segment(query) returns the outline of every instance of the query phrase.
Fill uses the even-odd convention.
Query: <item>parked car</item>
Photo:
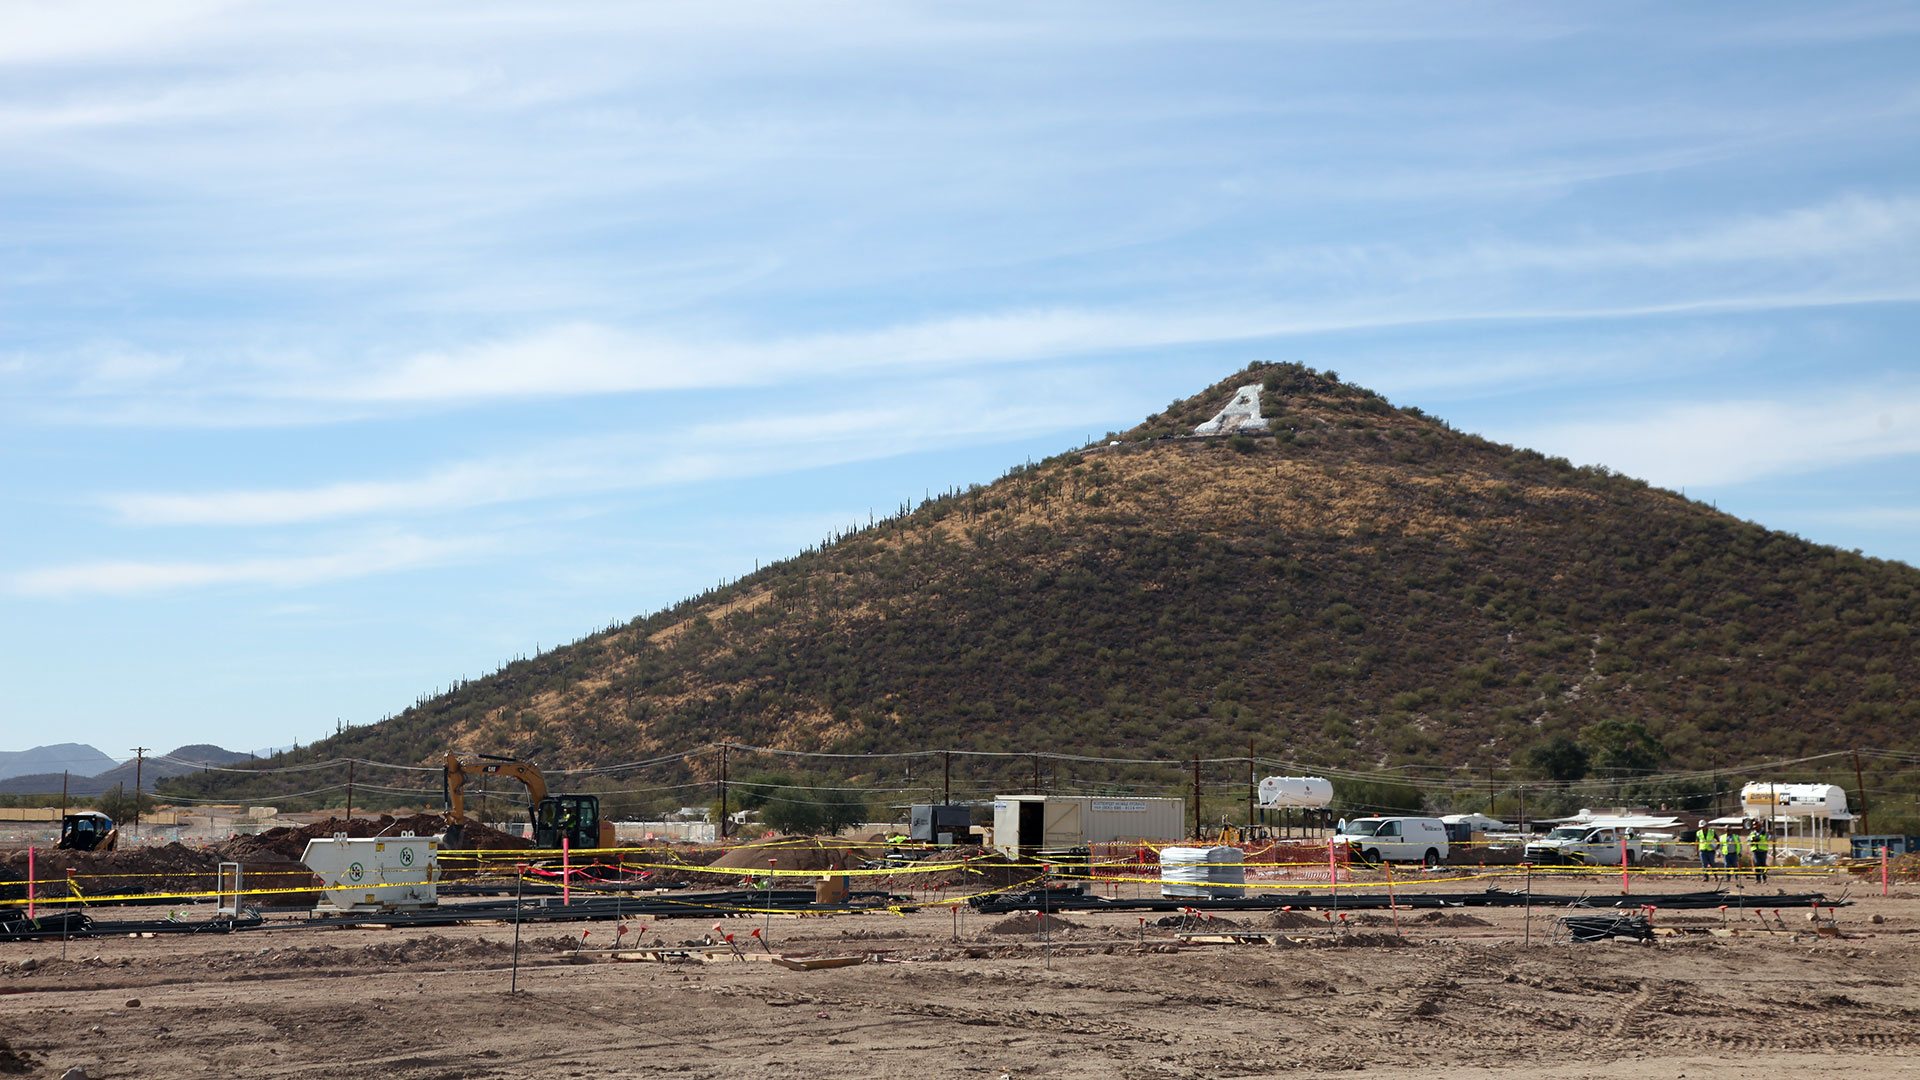
[[[1431,867],[1446,859],[1449,851],[1448,832],[1438,817],[1373,817],[1349,821],[1334,838],[1335,843],[1346,842],[1352,859],[1369,863],[1388,861],[1418,862]]]

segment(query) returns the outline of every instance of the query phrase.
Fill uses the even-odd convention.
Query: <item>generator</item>
[[[910,807],[909,839],[914,842],[946,846],[967,843],[970,837],[971,808],[965,805],[945,804],[915,804]]]

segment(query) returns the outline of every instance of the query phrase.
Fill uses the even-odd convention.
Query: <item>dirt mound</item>
[[[1203,930],[1229,930],[1245,928],[1245,924],[1223,916],[1201,913],[1170,915],[1154,920],[1149,924],[1160,927],[1173,927]]]
[[[278,826],[254,835],[240,836],[217,846],[215,850],[227,861],[298,861],[303,857],[308,841],[343,834],[352,837],[396,836],[410,832],[417,836],[433,836],[446,832],[445,815],[428,813],[396,818],[388,814],[375,817],[329,818],[300,827]],[[519,849],[532,846],[527,840],[470,821],[465,827],[464,849],[485,850]]]
[[[865,846],[817,837],[779,837],[730,849],[708,865],[718,868],[766,870],[772,862],[774,869],[790,871],[823,871],[859,868],[863,862],[885,856],[885,845]]]
[[[1889,880],[1901,882],[1913,882],[1920,881],[1920,854],[1904,854],[1890,858],[1887,868]],[[1877,862],[1866,865],[1864,869],[1868,875],[1876,874],[1879,868]],[[1860,873],[1862,868],[1857,865],[1849,867],[1850,872]]]
[[[70,876],[74,886],[83,896],[97,897],[152,893],[209,892],[214,886],[214,873],[220,858],[212,852],[175,843],[153,847],[132,847],[110,852],[38,851],[34,860],[34,874],[40,883],[36,893],[42,897],[69,894],[63,880]],[[27,876],[27,852],[10,853],[4,860],[5,876],[12,882],[24,882]],[[6,891],[12,898],[24,898],[24,886],[11,883]]]
[[[1328,925],[1328,919],[1302,912],[1284,911],[1271,912],[1269,919],[1269,925],[1277,929],[1322,928]]]
[[[1484,927],[1493,926],[1491,922],[1466,913],[1430,911],[1418,917],[1415,921],[1425,925],[1447,927]]]
[[[1043,920],[1038,913],[1016,913],[988,927],[986,932],[996,934],[1019,934],[1032,935],[1040,933],[1043,927]],[[1058,915],[1050,915],[1044,921],[1051,924],[1054,930],[1076,929],[1082,925]]]
[[[497,940],[459,939],[434,935],[408,938],[397,942],[383,942],[364,945],[358,950],[364,961],[400,964],[413,964],[425,961],[438,962],[461,959],[494,959],[512,953],[510,941]],[[567,948],[576,947],[571,939]]]

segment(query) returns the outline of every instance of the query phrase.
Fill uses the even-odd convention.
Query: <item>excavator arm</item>
[[[484,757],[479,760],[467,761],[450,751],[446,758],[443,777],[448,818],[448,834],[444,845],[449,848],[463,847],[463,830],[465,821],[463,789],[469,778],[501,775],[520,781],[527,789],[531,807],[538,807],[547,797],[547,786],[541,771],[530,763],[509,759]]]

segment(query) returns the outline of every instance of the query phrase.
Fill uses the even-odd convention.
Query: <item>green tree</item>
[[[136,815],[146,813],[154,804],[152,797],[143,792],[127,792],[123,784],[93,800],[96,808],[110,817],[117,824],[131,823]]]
[[[1593,747],[1592,764],[1597,775],[1608,777],[1624,777],[1646,775],[1658,769],[1668,756],[1665,747],[1640,721],[1609,718],[1590,725],[1582,730],[1582,741]]]
[[[1424,805],[1423,793],[1411,784],[1391,782],[1336,778],[1332,782],[1334,796],[1331,808],[1336,816],[1352,817],[1379,814],[1420,814]]]
[[[1563,734],[1557,734],[1531,744],[1520,756],[1527,767],[1541,777],[1558,782],[1571,783],[1587,776],[1591,757],[1583,745]]]
[[[768,795],[760,809],[762,820],[771,828],[782,833],[810,833],[819,831],[825,825],[822,806],[809,789],[793,786],[777,788]]]
[[[737,809],[759,809],[766,805],[774,793],[783,788],[792,787],[796,781],[786,773],[765,773],[742,777],[731,784],[736,795]]]
[[[839,789],[825,789],[818,792],[821,825],[825,832],[835,833],[846,827],[857,825],[867,820],[870,809],[864,798],[857,792]]]

